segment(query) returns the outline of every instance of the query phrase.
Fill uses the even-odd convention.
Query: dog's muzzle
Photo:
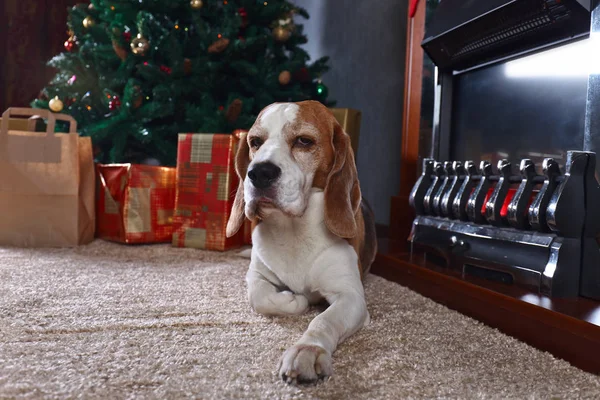
[[[273,163],[269,162],[264,162],[256,164],[249,170],[247,175],[254,187],[258,189],[267,189],[280,177],[281,173],[281,169]]]

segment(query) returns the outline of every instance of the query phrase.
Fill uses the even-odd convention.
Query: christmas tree
[[[69,114],[77,120],[80,134],[92,137],[97,162],[141,162],[154,158],[164,165],[175,165],[177,153],[177,133],[184,132],[230,133],[237,129],[248,129],[262,108],[273,102],[286,101],[318,100],[329,106],[327,88],[319,79],[328,68],[326,56],[309,65],[309,55],[299,46],[307,42],[301,25],[294,22],[294,15],[309,17],[305,10],[282,0],[93,0],[88,4],[79,4],[69,10],[68,35],[64,52],[55,57],[47,64],[59,70],[55,77],[33,102],[31,106]]]

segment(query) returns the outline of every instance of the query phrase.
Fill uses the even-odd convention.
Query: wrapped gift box
[[[177,190],[174,217],[173,245],[177,247],[189,247],[222,251],[234,248],[249,243],[250,226],[249,221],[234,237],[226,238],[226,226],[232,207],[239,181],[234,166],[235,155],[241,132],[234,134],[201,134],[183,133],[179,135],[177,166]]]
[[[176,184],[176,169],[172,168],[146,165],[130,164],[110,164],[106,165],[98,164],[96,169],[98,186],[97,197],[97,225],[96,236],[108,240],[131,244],[171,242],[173,233],[173,211],[175,202]]]

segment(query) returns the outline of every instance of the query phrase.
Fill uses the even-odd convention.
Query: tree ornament
[[[141,95],[140,94],[133,102],[133,108],[135,109],[139,108],[142,104],[143,103],[143,99]]]
[[[58,96],[55,96],[54,98],[49,101],[49,108],[54,112],[60,112],[63,110],[64,106],[63,102],[60,100]]]
[[[119,97],[118,96],[114,96],[109,102],[108,104],[109,110],[113,111],[121,107],[121,102]]]
[[[192,63],[190,59],[188,58],[184,58],[183,66],[183,70],[185,75],[190,75],[192,70]]]
[[[161,71],[169,75],[171,74],[172,70],[171,68],[164,65],[161,65],[159,68]]]
[[[315,88],[315,95],[319,100],[323,100],[327,98],[328,96],[328,90],[327,86],[324,85],[321,80],[318,80],[316,85]]]
[[[291,36],[292,32],[290,29],[280,26],[276,26],[278,27],[273,28],[272,33],[275,40],[279,42],[286,42]]]
[[[238,10],[238,13],[241,18],[241,27],[244,28],[248,26],[248,14],[245,8],[244,7],[240,7]]]
[[[95,24],[95,22],[93,18],[89,16],[85,17],[82,23],[84,28],[88,29],[94,26]]]
[[[278,79],[280,84],[283,85],[288,85],[291,80],[291,74],[289,71],[285,70],[281,72],[280,73]]]
[[[113,48],[115,52],[120,59],[124,61],[127,57],[128,52],[127,51],[127,50],[122,47],[121,46],[118,41],[114,40],[112,42]]]
[[[221,38],[219,39],[209,46],[208,51],[210,53],[220,53],[224,51],[228,46],[230,41],[226,38]]]
[[[229,123],[233,124],[238,119],[240,114],[241,114],[242,108],[242,101],[239,99],[234,99],[230,104],[228,107],[226,114],[226,118]]]
[[[122,34],[123,38],[126,42],[130,42],[131,40],[131,32],[129,31],[127,31]]]
[[[69,84],[67,85],[72,85],[76,82],[77,78],[77,76],[76,75],[72,75],[67,82]]]
[[[301,69],[295,72],[293,78],[294,80],[302,83],[307,82],[310,80],[310,75],[308,70],[306,67],[302,67]]]
[[[136,38],[132,40],[131,45],[130,45],[133,53],[138,56],[144,56],[147,51],[148,51],[150,47],[150,43],[147,39],[143,37],[141,33],[138,33],[137,37]]]
[[[193,9],[198,10],[202,8],[203,6],[203,1],[201,0],[191,0],[190,3],[190,7]]]
[[[95,7],[93,3],[90,3],[88,6],[88,10],[95,10]]]
[[[295,26],[293,23],[292,14],[290,13],[284,18],[278,20],[277,23],[278,26],[282,27],[291,31],[295,30]]]
[[[76,42],[76,38],[73,35],[64,42],[65,51],[71,52],[74,50]]]

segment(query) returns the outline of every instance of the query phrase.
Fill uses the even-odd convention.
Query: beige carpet
[[[281,353],[298,338],[317,310],[298,318],[268,318],[252,313],[246,301],[244,276],[248,261],[235,255],[174,248],[164,245],[130,247],[97,241],[79,249],[40,250],[0,249],[0,398],[162,398],[236,399],[314,398],[331,399],[463,398],[600,398],[600,379],[435,303],[403,287],[372,275],[367,278],[366,289],[372,324],[342,344],[334,356],[335,375],[328,381],[313,387],[288,387],[275,375],[275,367]]]

